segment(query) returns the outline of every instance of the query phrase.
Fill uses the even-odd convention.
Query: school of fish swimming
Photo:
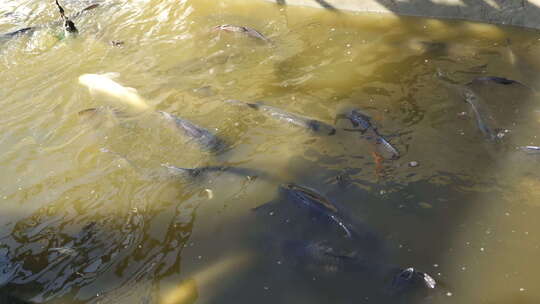
[[[385,261],[368,265],[359,252],[340,252],[340,245],[333,245],[332,240],[315,238],[310,240],[281,240],[279,246],[287,251],[290,259],[299,259],[296,264],[304,268],[313,268],[315,264],[338,271],[371,271],[375,277],[381,280],[390,273],[392,278],[388,285],[392,292],[398,294],[409,291],[413,288],[434,289],[438,288],[438,283],[428,274],[409,266],[399,267]],[[223,107],[239,107],[306,131],[314,136],[332,136],[339,132],[358,132],[360,141],[372,146],[377,159],[391,162],[400,158],[401,152],[392,142],[389,135],[385,135],[378,124],[365,110],[356,108],[335,114],[334,124],[276,107],[260,101],[223,100]],[[203,152],[218,154],[227,149],[228,143],[211,131],[176,114],[154,109],[133,89],[124,86],[113,80],[114,74],[84,74],[79,77],[79,83],[93,92],[98,92],[115,98],[129,109],[122,110],[111,107],[111,113],[119,118],[142,113],[149,115],[157,121],[162,121],[199,148]],[[280,184],[278,191],[280,195],[279,201],[288,203],[303,212],[317,215],[346,242],[352,243],[357,242],[369,243],[373,237],[373,233],[347,216],[347,213],[314,189],[291,182]],[[486,83],[502,86],[526,86],[516,81],[502,77],[494,76],[477,78],[466,84],[456,84],[439,71],[439,79],[460,93],[463,100],[470,108],[477,128],[490,144],[495,144],[505,136],[507,132],[490,122],[489,115],[482,106],[480,98],[471,87],[473,84]],[[256,176],[264,174],[246,168],[221,166],[190,168],[185,168],[167,164],[161,164],[170,176],[184,180],[193,181],[211,172],[224,171],[246,176]],[[274,45],[274,42],[258,31],[245,26],[225,24],[212,27],[208,31],[231,33]],[[56,0],[62,20],[61,24],[67,37],[78,33],[74,20],[86,11],[97,8],[99,4],[91,5],[70,17],[66,16],[64,10]],[[22,35],[28,35],[44,26],[31,26],[0,35],[0,39],[12,39]],[[281,208],[278,203],[272,202],[260,206],[253,211],[257,213],[267,214],[268,209]],[[540,147],[527,145],[516,147],[517,150],[533,154],[540,154]],[[78,116],[100,115],[104,108],[81,109]],[[103,147],[102,152],[111,153],[126,160],[136,168],[138,166],[122,155]],[[350,128],[339,128],[337,122],[342,119],[347,120],[350,124]]]

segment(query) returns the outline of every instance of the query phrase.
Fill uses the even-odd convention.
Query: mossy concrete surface
[[[265,0],[274,2],[280,5],[294,5],[316,7],[338,11],[342,10],[364,12],[394,13],[399,15],[420,16],[442,18],[460,19],[533,28],[540,29],[540,0]]]

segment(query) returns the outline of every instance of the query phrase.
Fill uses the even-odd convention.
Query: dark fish
[[[230,173],[240,176],[244,176],[250,180],[252,180],[258,177],[263,176],[267,179],[271,178],[266,174],[257,170],[247,168],[226,166],[209,166],[193,168],[187,168],[179,167],[168,164],[162,164],[163,167],[167,169],[170,174],[175,177],[179,177],[185,179],[191,180],[204,177],[208,174],[215,173],[223,172]]]
[[[349,239],[353,237],[353,231],[349,224],[344,221],[339,214],[338,210],[334,204],[320,194],[313,190],[308,188],[291,183],[280,185],[280,190],[284,196],[291,202],[307,208],[327,217],[341,228]]]
[[[429,275],[426,273],[415,270],[413,267],[409,267],[398,272],[393,278],[391,285],[391,287],[394,293],[401,293],[405,291],[420,285],[429,289],[434,289],[437,285],[436,281]]]
[[[350,120],[351,124],[355,127],[361,127],[360,131],[363,133],[370,129],[377,131],[377,129],[371,122],[371,117],[357,110],[352,110],[350,113],[338,115],[337,119],[336,120],[340,118],[345,118]]]
[[[332,246],[329,241],[311,241],[289,240],[283,240],[280,245],[283,256],[295,265],[310,271],[332,275],[342,272],[353,272],[366,271],[376,264],[362,259],[358,252],[347,250]]]
[[[287,210],[284,204],[281,210],[272,208],[268,214],[271,227],[265,222],[261,223],[264,229],[271,232],[263,241],[264,251],[271,256],[271,260],[277,259],[296,271],[305,272],[308,278],[315,277],[323,279],[330,278],[332,283],[337,279],[367,281],[374,283],[373,287],[381,289],[374,291],[378,296],[382,292],[388,296],[393,297],[411,296],[416,297],[418,291],[423,292],[436,288],[439,284],[429,275],[419,271],[412,267],[404,267],[397,266],[390,262],[381,238],[369,227],[357,222],[342,220],[347,215],[342,213],[340,208],[314,190],[295,184],[284,184],[280,186],[281,197],[285,203],[289,202],[323,215],[331,220],[332,224],[337,223],[340,230],[344,230],[349,237],[344,238],[340,237],[336,238],[334,233],[327,234],[318,228],[326,229],[326,227],[312,226],[305,222],[297,221],[289,221],[295,210]],[[255,208],[267,211],[266,204]],[[272,223],[279,226],[272,228]],[[283,215],[286,220],[284,226]]]
[[[178,167],[167,164],[162,164],[163,167],[166,168],[171,175],[183,178],[189,178],[189,179],[198,177],[205,171],[198,168],[186,168]]]
[[[100,4],[99,3],[95,3],[86,7],[69,18],[71,19],[75,19],[77,18],[87,11],[94,9],[100,6]]]
[[[151,179],[156,179],[171,178],[180,179],[187,182],[201,181],[209,177],[209,174],[222,172],[229,173],[240,176],[244,176],[249,180],[253,180],[261,176],[267,179],[271,179],[268,175],[260,171],[247,168],[226,166],[211,166],[192,168],[179,167],[168,164],[162,164],[161,166],[167,170],[167,174],[164,174],[155,170],[149,173],[148,171],[140,167],[134,162],[122,154],[112,151],[106,148],[100,148],[100,152],[109,153],[123,160],[135,169],[135,170]]]
[[[11,38],[27,33],[29,34],[34,32],[37,28],[35,27],[28,27],[24,28],[11,32],[0,35],[0,39],[6,39]]]
[[[403,268],[385,263],[384,259],[381,255],[377,255],[369,252],[363,252],[370,249],[368,248],[360,249],[360,247],[355,249],[351,248],[346,249],[328,241],[310,241],[286,240],[281,242],[281,248],[282,254],[286,260],[291,262],[297,267],[319,274],[334,275],[338,275],[347,273],[370,277],[373,279],[382,281],[389,276],[391,280],[387,285],[390,293],[394,295],[400,295],[418,288],[429,289],[433,289],[437,287],[437,283],[429,274],[418,271],[414,267]]]
[[[419,43],[424,51],[426,52],[437,53],[446,52],[448,48],[447,44],[443,42],[427,41],[420,41]]]
[[[225,102],[237,105],[242,105],[257,110],[274,119],[287,122],[294,125],[304,128],[311,131],[315,133],[326,135],[333,135],[337,132],[334,127],[328,124],[318,120],[311,118],[288,112],[281,109],[263,104],[259,102],[255,103],[246,103],[236,100],[228,100]]]
[[[478,127],[488,140],[493,141],[503,137],[505,133],[502,133],[497,129],[492,128],[488,123],[488,118],[485,111],[481,110],[478,97],[471,89],[465,88],[463,95],[466,103],[470,105],[475,117]]]
[[[87,116],[92,116],[96,114],[99,110],[98,108],[87,108],[89,109],[85,109],[78,112],[78,115],[82,117]]]
[[[377,127],[371,121],[371,117],[357,110],[351,110],[349,113],[337,115],[336,120],[344,118],[349,120],[353,126],[363,134],[370,132],[373,137],[376,144],[382,147],[385,152],[389,153],[390,159],[399,159],[400,155],[399,151],[384,137],[379,133]]]
[[[466,103],[470,106],[475,118],[477,126],[487,139],[491,141],[495,141],[504,137],[505,131],[491,126],[492,119],[486,109],[482,106],[480,98],[474,92],[471,87],[472,85],[482,83],[482,81],[495,81],[506,82],[506,78],[494,77],[484,77],[478,78],[465,85],[461,85],[451,80],[439,69],[437,69],[437,75],[439,79],[453,91],[459,92]],[[489,80],[494,78],[498,80]]]
[[[518,84],[524,86],[523,84],[517,81],[501,77],[493,76],[489,76],[485,77],[480,77],[473,80],[466,85],[468,85],[475,84],[473,83],[492,82],[497,84],[506,85]]]
[[[264,35],[257,31],[251,28],[243,26],[239,26],[227,24],[223,24],[225,25],[219,25],[213,28],[214,32],[219,30],[229,32],[241,33],[254,38],[259,39],[265,42],[270,42],[270,40],[264,36]]]
[[[380,135],[376,137],[376,140],[377,144],[383,147],[385,151],[389,152],[391,155],[391,159],[398,159],[400,156],[400,154],[398,150],[389,142],[382,136],[381,137]]]
[[[532,154],[540,154],[540,146],[521,146],[523,147],[519,147],[519,149],[525,152]]]
[[[219,152],[225,147],[225,143],[213,133],[201,127],[200,127],[189,121],[178,117],[169,113],[162,111],[157,111],[165,120],[174,124],[175,128],[181,131],[185,135],[196,141],[205,151],[214,152]]]
[[[102,107],[97,107],[99,108],[90,108],[79,111],[77,114],[81,119],[86,120],[94,119],[99,116],[98,115],[107,113],[106,112],[106,109]]]
[[[104,106],[99,106],[101,107],[94,108],[90,108],[79,111],[78,114],[80,117],[91,116],[92,116],[99,113],[103,113],[110,112],[116,116],[121,117],[128,117],[127,113],[126,113],[115,108]]]
[[[167,112],[161,111],[157,111],[158,115],[168,122],[173,124],[174,128],[181,131],[186,136],[194,140],[206,151],[213,152],[217,152],[224,148],[225,144],[223,141],[209,131],[196,125],[189,121],[178,117]],[[91,119],[100,114],[105,114],[109,113],[118,118],[124,118],[128,116],[127,114],[114,108],[104,107],[99,107],[97,108],[89,108],[78,112],[78,116],[84,119]]]

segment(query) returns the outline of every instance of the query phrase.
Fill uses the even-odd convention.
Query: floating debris
[[[121,47],[125,45],[125,42],[124,41],[116,40],[112,40],[111,43],[112,46],[117,47]]]
[[[411,167],[418,167],[419,165],[420,164],[416,161],[412,161],[408,163],[408,166]]]

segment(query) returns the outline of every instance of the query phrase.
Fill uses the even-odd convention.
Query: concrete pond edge
[[[536,29],[540,29],[540,0],[263,0],[283,5],[288,5],[312,7],[336,11],[391,13],[398,15],[428,17],[448,19],[456,19],[483,22],[492,24],[509,25]]]

